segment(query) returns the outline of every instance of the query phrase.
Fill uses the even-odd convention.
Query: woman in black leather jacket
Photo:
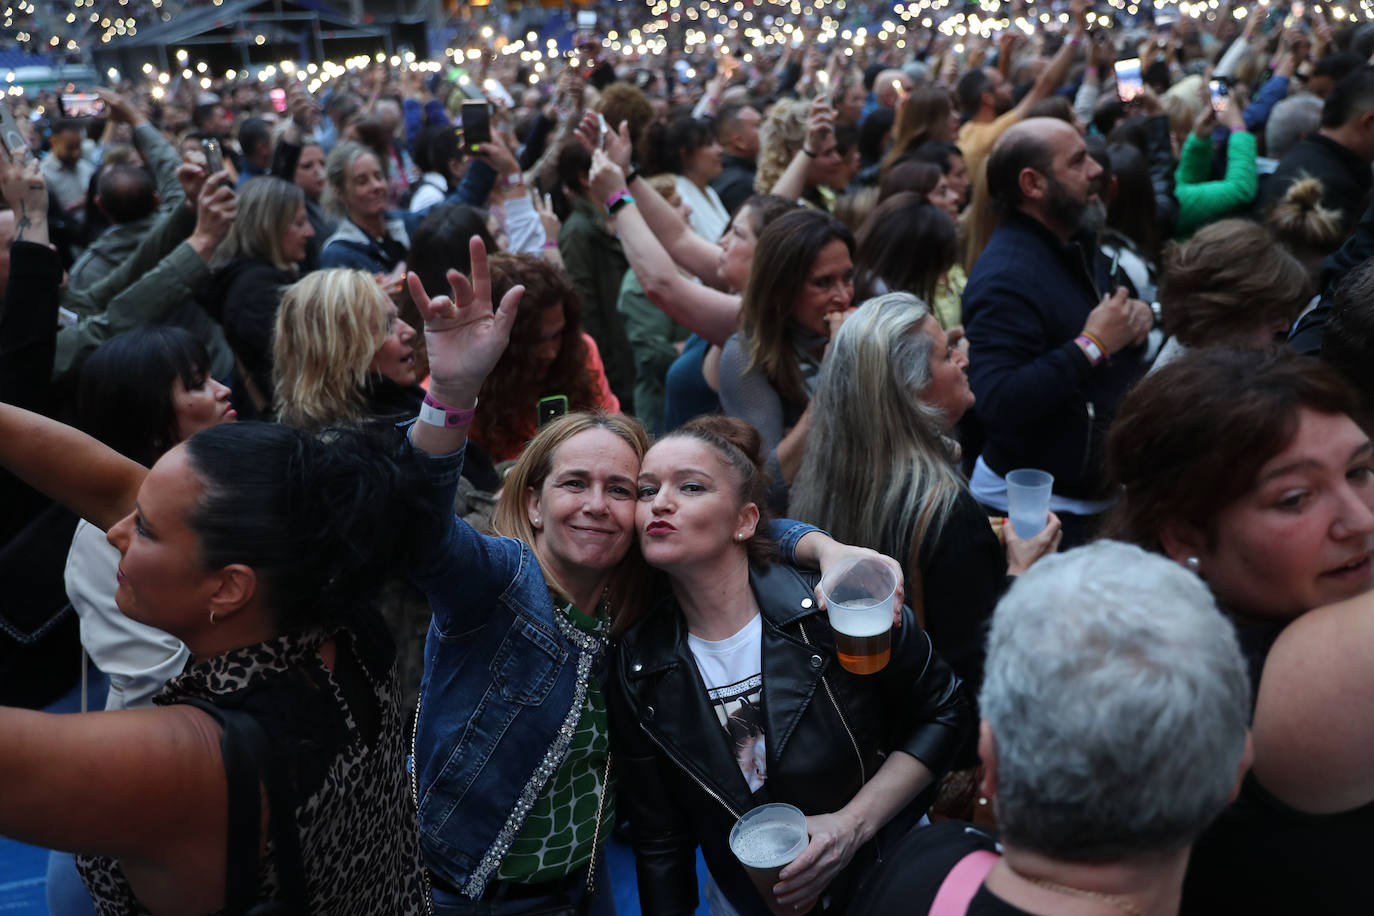
[[[772,906],[795,907],[797,913],[843,912],[865,866],[877,856],[889,831],[894,838],[920,818],[928,798],[922,797],[950,765],[973,722],[962,686],[903,607],[888,666],[874,675],[857,676],[838,666],[831,628],[813,595],[816,577],[771,560],[760,519],[765,494],[759,433],[737,418],[701,417],[652,447],[640,471],[636,525],[646,562],[665,572],[672,591],[627,632],[621,644],[609,702],[624,803],[628,805],[643,910],[661,916],[692,913],[697,904],[694,850],[700,845],[713,880],[707,895],[719,893],[740,916],[768,913],[768,907],[728,848],[729,830],[743,813],[765,802],[793,803],[807,814],[810,845],[781,874]]]

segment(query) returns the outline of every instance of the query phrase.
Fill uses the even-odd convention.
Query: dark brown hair
[[[693,419],[663,438],[691,438],[710,446],[731,470],[736,482],[736,494],[740,508],[752,501],[759,510],[759,520],[754,534],[745,544],[751,564],[765,567],[776,558],[776,546],[768,536],[768,499],[770,479],[764,467],[765,451],[762,437],[755,427],[743,420],[725,415],[705,415]]]
[[[878,281],[890,292],[911,292],[928,304],[933,303],[939,279],[957,260],[957,229],[952,217],[915,192],[900,192],[882,202],[874,211],[858,233],[855,260],[855,293],[857,302],[879,294]]]
[[[1262,466],[1287,447],[1297,432],[1300,407],[1327,414],[1355,415],[1357,399],[1350,387],[1329,366],[1279,347],[1267,351],[1209,348],[1190,352],[1146,377],[1127,395],[1110,430],[1107,445],[1108,480],[1125,491],[1104,526],[1103,535],[1163,553],[1159,533],[1168,523],[1186,523],[1213,537],[1217,513],[1253,489]]]
[[[843,223],[826,213],[816,210],[801,210],[782,215],[771,222],[760,233],[741,305],[739,320],[749,370],[760,369],[783,400],[796,405],[804,405],[807,400],[802,374],[788,334],[788,324],[815,262],[824,248],[833,241],[843,241],[852,259],[855,248],[853,236]]]
[[[945,171],[937,164],[909,159],[894,164],[885,171],[879,185],[879,201],[883,202],[896,194],[904,192],[915,192],[924,198],[934,191]]]
[[[1234,345],[1238,337],[1283,317],[1291,323],[1296,318],[1309,295],[1309,278],[1301,263],[1283,247],[1275,243],[1265,228],[1247,220],[1227,219],[1207,225],[1184,243],[1170,245],[1165,254],[1165,272],[1158,292],[1166,331],[1190,348],[1219,345]]]
[[[499,253],[489,256],[492,302],[499,302],[514,285],[525,286],[508,346],[481,388],[475,421],[480,433],[480,443],[497,457],[521,451],[536,414],[539,397],[566,394],[571,412],[599,407],[598,388],[588,363],[588,354],[582,336],[580,296],[563,273],[536,256]],[[561,304],[564,311],[565,323],[558,355],[541,380],[538,376],[537,351],[540,342],[543,312]]]

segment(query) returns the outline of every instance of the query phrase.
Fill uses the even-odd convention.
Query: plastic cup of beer
[[[837,653],[841,666],[854,674],[870,674],[880,671],[890,660],[893,599],[897,588],[897,577],[887,563],[871,558],[859,558],[843,564],[831,570],[823,577],[820,586],[826,601],[829,620],[835,635]]]
[[[1006,477],[1008,505],[1008,513],[1017,536],[1024,539],[1033,537],[1046,528],[1054,478],[1049,472],[1035,469],[1017,469],[1009,472]]]
[[[810,842],[805,816],[801,810],[789,804],[773,803],[757,807],[744,814],[732,828],[729,838],[730,848],[742,865],[771,911],[778,916],[797,916],[793,906],[779,904],[773,890],[779,879],[780,871],[798,857]]]

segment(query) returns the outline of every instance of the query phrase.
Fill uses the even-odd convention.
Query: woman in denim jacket
[[[484,537],[456,518],[413,572],[433,608],[416,729],[414,775],[423,847],[438,913],[615,912],[611,895],[592,893],[605,879],[598,871],[600,842],[615,821],[607,782],[613,779],[602,687],[614,609],[643,606],[641,561],[634,545],[635,483],[648,440],[638,422],[616,415],[576,414],[552,423],[530,444],[508,478],[494,524],[501,538]],[[451,271],[452,296],[430,299],[414,277],[410,290],[425,320],[432,379],[430,394],[408,439],[427,456],[435,501],[451,505],[476,393],[507,343],[521,288],[511,289],[493,314],[485,250],[477,239],[471,245],[473,281]],[[834,543],[809,526],[781,523],[773,529],[786,555],[803,564],[829,565],[856,551]]]

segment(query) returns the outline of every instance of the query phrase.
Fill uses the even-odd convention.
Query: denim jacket
[[[428,597],[433,614],[427,637],[413,760],[422,844],[427,867],[465,894],[476,899],[493,878],[533,805],[566,756],[579,720],[596,652],[596,638],[580,631],[556,608],[532,549],[517,539],[484,536],[453,515],[444,535],[413,569],[412,578]],[[463,451],[425,460],[435,502],[451,506],[463,463]],[[784,557],[792,560],[797,542],[815,527],[781,520],[770,527]]]

